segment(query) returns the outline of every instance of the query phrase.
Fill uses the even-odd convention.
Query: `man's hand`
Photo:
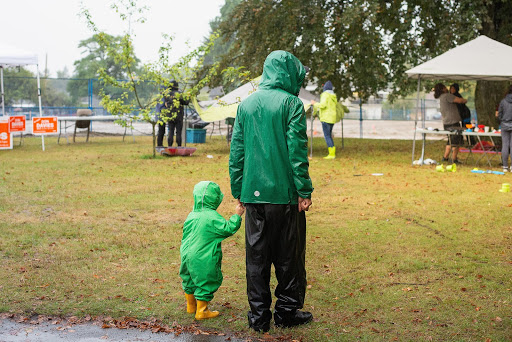
[[[308,198],[303,198],[299,196],[298,201],[298,211],[300,212],[304,211],[308,211],[310,206],[312,205],[312,200]]]

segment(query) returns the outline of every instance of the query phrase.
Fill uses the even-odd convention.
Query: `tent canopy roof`
[[[473,80],[507,81],[512,79],[512,47],[494,40],[482,35],[473,40],[452,49],[430,60],[407,71],[406,73],[410,78],[432,79]]]
[[[15,66],[34,65],[38,65],[38,56],[34,53],[17,48],[0,43],[0,66]]]

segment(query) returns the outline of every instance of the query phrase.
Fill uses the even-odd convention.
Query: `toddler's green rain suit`
[[[221,270],[222,256],[221,241],[237,232],[241,224],[241,217],[235,213],[227,222],[216,210],[222,201],[223,195],[219,187],[216,183],[208,181],[202,181],[195,185],[193,193],[194,201],[193,211],[189,214],[184,224],[182,241],[180,250],[181,258],[180,274],[183,290],[188,294],[193,294],[197,300],[209,302],[222,283],[223,277]]]

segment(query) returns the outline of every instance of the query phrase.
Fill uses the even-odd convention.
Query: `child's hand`
[[[236,215],[237,213],[240,217],[241,216],[243,215],[245,211],[245,207],[239,202],[236,207]]]

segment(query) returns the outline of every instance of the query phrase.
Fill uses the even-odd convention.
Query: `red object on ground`
[[[197,148],[187,147],[170,147],[163,149],[161,152],[162,155],[173,156],[188,156],[195,152]]]
[[[488,150],[493,150],[495,146],[490,142],[488,141],[482,141],[480,144],[480,142],[474,145],[475,146],[471,149],[474,150],[485,150],[490,151]]]

